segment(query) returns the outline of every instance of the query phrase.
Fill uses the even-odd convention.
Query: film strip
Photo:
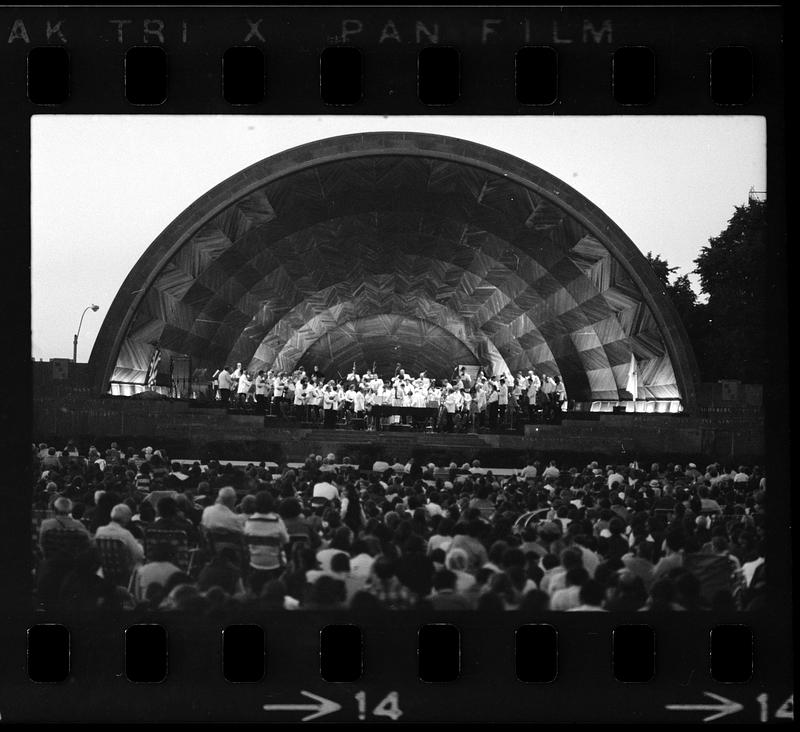
[[[5,466],[0,720],[5,722],[788,722],[794,719],[786,247],[783,7],[38,7],[1,9],[2,97],[6,265],[3,310],[12,342],[3,412]],[[448,551],[420,551],[420,570],[412,559],[417,544],[406,544],[406,576],[373,523],[377,548],[347,547],[349,573],[359,556],[383,557],[387,580],[361,604],[278,587],[280,596],[254,593],[249,602],[234,602],[235,591],[197,592],[198,574],[188,564],[184,595],[168,610],[134,590],[137,571],[114,584],[131,602],[87,603],[88,585],[76,585],[70,601],[43,603],[44,570],[73,574],[47,555],[41,520],[56,521],[54,495],[65,498],[70,453],[29,459],[31,444],[76,438],[79,459],[95,441],[103,451],[101,477],[115,439],[149,439],[184,461],[178,473],[196,459],[205,469],[214,459],[257,464],[274,450],[276,475],[288,467],[291,450],[316,453],[332,441],[306,424],[314,410],[251,405],[246,393],[225,424],[246,424],[238,443],[212,441],[220,416],[192,417],[188,406],[138,411],[124,402],[126,372],[138,390],[167,394],[177,405],[187,393],[196,401],[195,371],[212,350],[215,359],[237,358],[226,328],[256,328],[259,319],[235,303],[259,297],[275,311],[296,312],[301,303],[274,294],[301,285],[300,267],[318,268],[317,281],[344,262],[341,284],[311,317],[289,318],[271,333],[283,334],[282,350],[268,351],[269,328],[247,356],[257,369],[323,352],[317,323],[329,319],[329,363],[401,361],[387,345],[365,349],[365,332],[383,343],[401,343],[403,358],[421,371],[481,350],[480,363],[526,364],[528,348],[564,376],[568,391],[584,389],[587,419],[598,409],[614,414],[628,408],[599,385],[605,377],[631,392],[624,439],[606,420],[594,432],[565,429],[546,443],[553,416],[530,397],[530,423],[492,432],[437,437],[414,432],[413,417],[377,418],[384,431],[340,430],[336,450],[359,456],[365,496],[382,484],[389,510],[376,507],[379,525],[392,513],[422,542],[433,541],[432,503],[464,500],[463,517],[485,518],[484,553],[499,536],[511,553],[481,557],[481,549],[464,540],[479,562],[470,573]],[[682,339],[673,309],[660,312],[646,276],[632,263],[626,280],[599,285],[607,262],[634,258],[625,233],[571,187],[507,151],[530,123],[533,136],[555,134],[538,126],[544,119],[579,127],[557,151],[567,158],[589,137],[599,154],[605,145],[615,146],[592,175],[612,189],[625,190],[623,158],[640,154],[623,136],[605,138],[608,120],[679,125],[696,117],[710,123],[686,137],[682,153],[699,162],[716,137],[737,134],[727,122],[762,120],[766,245],[750,268],[766,267],[768,283],[752,330],[764,335],[763,405],[749,413],[709,399],[693,414],[692,357],[678,357]],[[711,547],[715,536],[733,542],[730,531],[713,531],[734,516],[763,543],[764,550],[736,559],[736,577],[748,566],[749,604],[731,593],[710,598],[701,611],[675,595],[645,596],[639,604],[609,604],[619,587],[619,567],[566,581],[570,556],[607,566],[613,527],[601,509],[610,492],[575,489],[562,505],[545,494],[560,495],[586,463],[590,482],[618,464],[638,475],[640,461],[686,465],[701,452],[724,463],[746,454],[746,479],[757,486],[718,520],[701,488],[685,489],[694,524]],[[211,115],[243,121],[210,156],[225,156],[246,128],[277,139],[268,158],[256,142],[246,165],[221,166],[213,188],[178,205],[131,257],[123,232],[92,263],[94,279],[115,277],[114,259],[131,260],[111,288],[117,292],[88,364],[95,370],[81,377],[77,333],[73,363],[57,363],[72,391],[48,392],[31,372],[30,335],[41,332],[20,299],[47,300],[48,267],[61,268],[53,281],[79,280],[65,241],[35,260],[37,236],[79,217],[146,219],[160,191],[157,177],[178,181],[142,124],[164,125],[176,148],[201,160],[207,138],[198,132]],[[684,414],[637,415],[637,358],[618,360],[619,341],[654,348],[647,329],[606,336],[583,303],[633,302],[632,309],[652,310],[669,368],[641,367],[651,413],[681,403]],[[112,156],[118,144],[120,165],[143,160],[153,171],[131,166],[128,182],[134,202],[99,211],[100,193],[87,186],[85,206],[67,191],[88,181],[80,169]],[[398,504],[373,461],[439,455],[419,493],[398,471]],[[657,469],[613,506],[656,515],[655,501],[673,480]],[[573,238],[568,259],[529,253],[523,232],[549,232],[554,225]],[[484,329],[452,337],[451,308],[437,306],[462,285],[464,313],[484,313]],[[553,313],[537,304],[542,321],[498,340],[490,337],[520,321],[536,304],[568,298],[578,326],[569,331],[565,312]],[[252,231],[282,226],[271,256],[285,255],[288,285],[263,261]],[[543,461],[556,458],[563,471],[549,484],[521,475],[520,455]],[[562,592],[575,589],[568,606],[597,612],[558,612],[544,574],[564,565]],[[698,190],[690,166],[676,172],[664,164],[669,185],[709,198],[710,190]],[[496,470],[485,485],[495,504],[484,517],[474,461],[480,444],[480,463]],[[670,547],[654,523],[643,524],[648,541],[667,557],[691,552],[681,544]],[[587,347],[566,351],[562,339],[593,338],[606,366],[587,366]],[[599,289],[580,293],[563,270],[581,260],[585,280]],[[517,190],[531,207],[500,246],[495,242],[517,213]],[[329,562],[335,526],[312,523]],[[292,553],[279,547],[280,571],[265,569],[258,588],[283,574]],[[491,600],[480,601],[450,582],[484,583]],[[164,308],[157,336],[130,334],[152,327],[157,299]],[[419,574],[429,570],[428,585],[415,594],[424,600],[406,608]],[[567,524],[588,521],[593,535],[586,543]],[[770,476],[769,510],[754,465]],[[412,235],[426,234],[411,246],[415,263],[398,255]],[[509,511],[505,535],[492,511],[501,503]],[[443,394],[443,432],[457,432]],[[111,564],[81,581],[111,581]],[[450,456],[468,456],[466,469],[449,472]],[[624,540],[634,547],[635,521],[622,522]],[[245,582],[267,541],[244,561]],[[286,474],[264,481],[277,499]],[[560,221],[573,217],[586,231],[582,239]],[[757,566],[768,567],[761,594],[755,594]],[[92,411],[86,405],[100,393],[114,396]],[[523,308],[523,282],[539,287]],[[544,490],[543,504],[525,504],[532,491]],[[76,122],[71,138],[58,136],[57,127]],[[458,125],[473,120],[475,132],[460,134]],[[365,525],[351,531],[351,541],[368,535]],[[175,369],[186,369],[184,386],[176,385]],[[655,130],[649,145],[668,149]],[[549,545],[545,537],[556,520],[558,534]],[[462,233],[446,244],[454,220]],[[474,294],[491,285],[495,300]],[[696,215],[676,205],[672,217]],[[517,560],[523,588],[514,591]],[[311,570],[332,578],[331,566]],[[645,216],[668,205],[655,201]]]

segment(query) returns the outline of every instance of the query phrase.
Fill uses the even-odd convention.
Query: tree
[[[696,350],[704,380],[737,379],[746,382],[762,383],[767,372],[766,345],[766,202],[751,199],[747,205],[737,206],[727,228],[703,247],[695,261],[695,272],[700,278],[702,291],[708,295],[708,303],[698,310],[698,319],[705,322]]]
[[[667,261],[662,259],[660,255],[653,256],[652,252],[648,251],[646,257],[652,268],[654,273],[659,281],[665,288],[669,288],[669,281],[670,275],[674,274],[678,269],[678,267],[670,267]]]
[[[678,267],[670,267],[667,261],[663,259],[658,255],[653,256],[649,251],[646,256],[657,278],[670,298],[686,328],[691,338],[697,305],[697,297],[686,274],[676,277],[675,281],[670,283],[670,277],[677,272]]]

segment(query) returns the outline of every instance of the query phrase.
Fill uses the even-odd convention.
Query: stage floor
[[[540,459],[563,456],[579,461],[584,456],[612,461],[620,459],[672,459],[697,462],[705,459],[752,463],[764,458],[763,421],[751,417],[745,419],[719,414],[692,416],[684,414],[619,414],[570,412],[563,414],[560,424],[527,424],[522,431],[467,433],[416,431],[330,429],[266,420],[261,415],[228,413],[224,408],[190,406],[186,401],[139,400],[121,397],[83,397],[79,400],[39,399],[34,406],[33,439],[61,445],[71,438],[88,445],[107,446],[112,440],[140,450],[147,445],[164,447],[168,454],[243,460],[303,461],[310,453],[347,455],[355,462],[356,452],[368,460],[395,457],[404,461],[411,456],[437,455],[430,461],[463,462],[477,458],[488,465],[515,465],[533,453]]]

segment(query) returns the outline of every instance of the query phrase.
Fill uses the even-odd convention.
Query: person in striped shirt
[[[249,583],[251,591],[258,597],[265,582],[279,578],[285,564],[284,546],[289,543],[289,535],[283,520],[276,512],[274,499],[270,491],[261,491],[256,494],[255,512],[244,522],[244,536],[249,548],[250,558],[249,566],[250,570]],[[268,543],[248,543],[250,537],[273,540]]]

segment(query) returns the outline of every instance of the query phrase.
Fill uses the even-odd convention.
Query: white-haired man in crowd
[[[62,496],[55,499],[53,503],[53,509],[56,515],[52,518],[44,519],[41,524],[39,537],[41,546],[44,535],[51,530],[62,530],[75,531],[85,534],[88,544],[90,537],[89,531],[81,522],[73,518],[71,514],[73,507],[72,501],[68,498]]]
[[[206,530],[227,531],[239,533],[243,532],[246,515],[234,513],[234,508],[238,497],[235,490],[231,485],[220,488],[215,504],[205,508],[202,515],[201,524]]]
[[[125,504],[117,504],[112,509],[110,515],[110,521],[107,525],[98,527],[94,538],[109,538],[121,541],[129,551],[132,565],[140,563],[144,560],[144,552],[141,544],[135,539],[133,535],[126,527],[130,522],[132,517],[131,509]]]

